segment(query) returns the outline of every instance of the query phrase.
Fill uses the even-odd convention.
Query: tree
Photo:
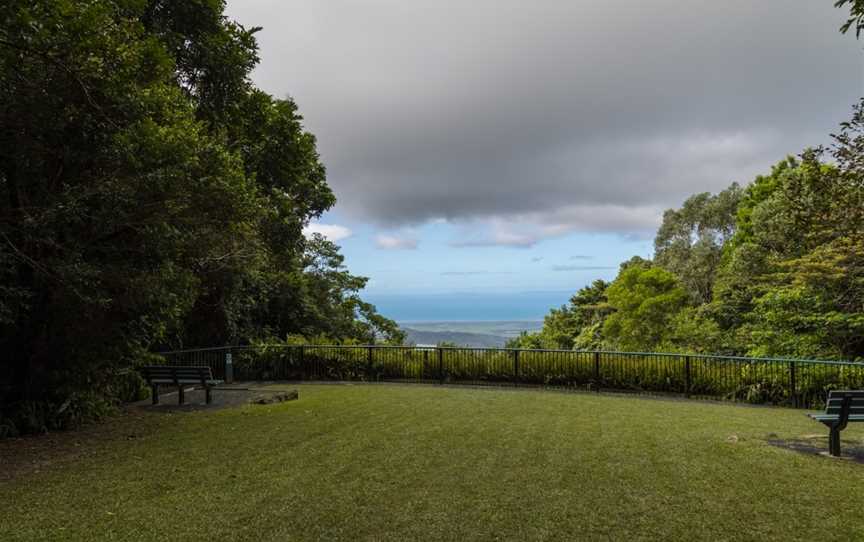
[[[834,7],[841,8],[848,5],[850,9],[850,16],[845,23],[841,26],[840,31],[845,34],[851,29],[855,29],[856,38],[859,38],[861,33],[864,28],[864,0],[835,0]]]
[[[738,208],[736,219],[736,232],[725,245],[715,287],[711,312],[725,329],[741,327],[755,306],[755,300],[771,288],[771,279],[779,270],[778,264],[784,259],[800,257],[827,238],[822,236],[827,233],[830,238],[833,226],[824,220],[834,221],[828,209],[835,188],[836,168],[820,162],[816,151],[806,151],[800,159],[789,157],[775,165],[769,175],[759,176],[745,190]]]
[[[862,141],[861,128],[862,112],[859,104],[852,121],[844,124],[832,152],[838,165],[823,164],[820,150],[808,150],[798,159],[788,158],[773,168],[771,175],[758,178],[747,190],[738,212],[738,230],[728,245],[711,309],[725,329],[736,330],[743,351],[749,354],[856,359],[864,355],[860,335],[863,316],[861,303],[861,238],[864,233],[864,176],[858,166]]]
[[[614,312],[607,317],[603,329],[603,334],[607,344],[611,347],[623,350],[639,351],[650,350],[663,342],[668,335],[672,319],[686,306],[688,297],[687,293],[673,274],[659,267],[643,265],[632,265],[623,268],[615,280],[606,291],[608,302]]]
[[[811,357],[853,360],[864,359],[864,242],[861,237],[842,237],[818,247],[803,257],[782,262],[782,272],[777,275],[774,286],[756,301],[751,321],[747,327],[750,339],[749,351],[752,355]]]
[[[595,280],[592,284],[581,288],[570,300],[568,305],[563,305],[557,309],[552,309],[544,319],[544,325],[540,332],[531,334],[523,333],[517,338],[508,341],[507,346],[511,348],[546,349],[572,349],[576,347],[582,349],[600,347],[594,335],[609,311],[606,301],[605,291],[608,286],[607,281]],[[586,333],[590,327],[591,331]]]
[[[687,290],[694,304],[706,303],[711,300],[716,271],[720,263],[724,243],[735,233],[736,214],[742,191],[736,183],[727,189],[716,195],[702,193],[689,197],[680,209],[669,209],[664,214],[663,221],[655,237],[655,264],[675,274]]]

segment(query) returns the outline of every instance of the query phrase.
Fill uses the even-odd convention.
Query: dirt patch
[[[285,391],[258,393],[248,400],[250,403],[263,405],[268,404],[272,404],[299,399],[299,393],[296,389],[289,391]]]

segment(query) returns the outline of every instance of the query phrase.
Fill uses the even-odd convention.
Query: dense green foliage
[[[530,348],[586,348],[575,338],[591,334],[594,347],[619,350],[672,351],[857,360],[864,359],[864,160],[864,101],[849,122],[844,124],[830,151],[831,163],[825,161],[826,150],[807,150],[798,158],[788,157],[741,190],[736,184],[715,196],[700,194],[689,198],[680,209],[667,211],[655,240],[655,258],[651,262],[638,258],[624,264],[616,279],[604,291],[602,327],[575,319],[563,319],[559,316],[581,310],[576,296],[569,306],[551,311],[539,333],[520,337],[509,345]]]
[[[265,541],[308,540],[452,541],[457,540],[859,540],[863,539],[861,465],[853,461],[831,461],[817,454],[826,449],[825,428],[793,410],[579,394],[409,386],[298,386],[300,401],[165,416],[159,413],[141,414],[89,429],[84,435],[58,435],[33,442],[0,442],[0,460],[6,467],[0,474],[0,538],[8,542],[37,540],[88,541],[212,540]],[[862,424],[852,424],[843,434],[843,452],[861,453]]]
[[[700,194],[689,198],[680,209],[667,211],[655,240],[655,259],[649,262],[638,258],[624,264],[616,279],[603,291],[603,326],[561,316],[581,311],[577,294],[569,306],[551,311],[539,333],[518,338],[509,346],[531,348],[601,348],[619,350],[670,351],[856,360],[864,358],[864,189],[864,101],[849,122],[844,124],[829,153],[833,163],[824,162],[825,150],[807,150],[798,158],[787,158],[743,189],[735,185],[715,196]],[[588,334],[594,339],[590,346],[576,339]]]
[[[507,346],[511,348],[554,349],[594,349],[600,347],[597,338],[609,311],[605,293],[609,284],[602,280],[596,280],[592,284],[581,289],[571,298],[569,304],[553,310],[545,317],[543,329],[539,332],[531,334],[523,332],[518,338],[508,341]],[[580,330],[574,335],[573,330]]]
[[[255,33],[223,17],[224,0],[9,0],[0,6],[0,352],[0,412],[16,418],[21,431],[68,423],[65,413],[99,407],[125,385],[118,384],[117,370],[135,363],[154,346],[237,344],[265,335],[323,333],[338,338],[400,340],[397,328],[357,296],[366,279],[348,274],[336,246],[322,238],[304,239],[303,226],[334,204],[313,136],[304,130],[296,105],[289,99],[276,99],[252,86],[248,76],[258,60]]]

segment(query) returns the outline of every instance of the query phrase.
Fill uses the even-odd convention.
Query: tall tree
[[[686,292],[674,275],[663,269],[646,263],[625,266],[606,291],[609,306],[615,311],[606,318],[603,328],[603,335],[608,346],[619,349],[636,351],[649,350],[662,343],[668,336],[673,318],[686,306],[688,297]]]
[[[723,247],[726,241],[735,233],[736,213],[742,191],[736,183],[716,195],[703,193],[692,196],[686,200],[680,209],[669,209],[664,214],[663,221],[655,237],[655,263],[678,277],[690,295],[692,301],[697,304],[707,303],[711,300],[716,271],[720,263]]]
[[[738,213],[738,230],[728,246],[711,310],[724,327],[735,330],[745,352],[756,355],[858,358],[864,354],[860,337],[864,315],[860,301],[862,293],[860,240],[864,234],[864,175],[855,165],[860,155],[862,111],[858,105],[854,119],[845,124],[833,152],[837,165],[823,164],[819,151],[806,151],[799,160],[790,158],[774,167],[770,176],[758,177],[748,188]]]
[[[569,303],[551,311],[545,318],[541,331],[530,334],[525,333],[508,342],[508,347],[515,348],[583,349],[598,348],[600,344],[600,329],[605,318],[610,311],[606,299],[606,290],[610,284],[602,280],[596,280],[591,284],[580,289],[570,298]]]

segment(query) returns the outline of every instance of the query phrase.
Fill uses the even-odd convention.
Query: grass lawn
[[[828,432],[796,410],[556,392],[463,389],[410,385],[300,385],[300,401],[202,412],[133,414],[84,431],[49,437],[64,441],[53,452],[29,450],[35,457],[46,453],[52,459],[0,479],[0,540],[388,540],[763,539],[864,540],[864,465],[770,445],[769,439],[801,440]],[[857,424],[844,432],[844,449],[861,445],[864,432]],[[0,460],[13,449],[23,454],[28,443],[0,441]],[[824,450],[826,438],[811,441]]]

